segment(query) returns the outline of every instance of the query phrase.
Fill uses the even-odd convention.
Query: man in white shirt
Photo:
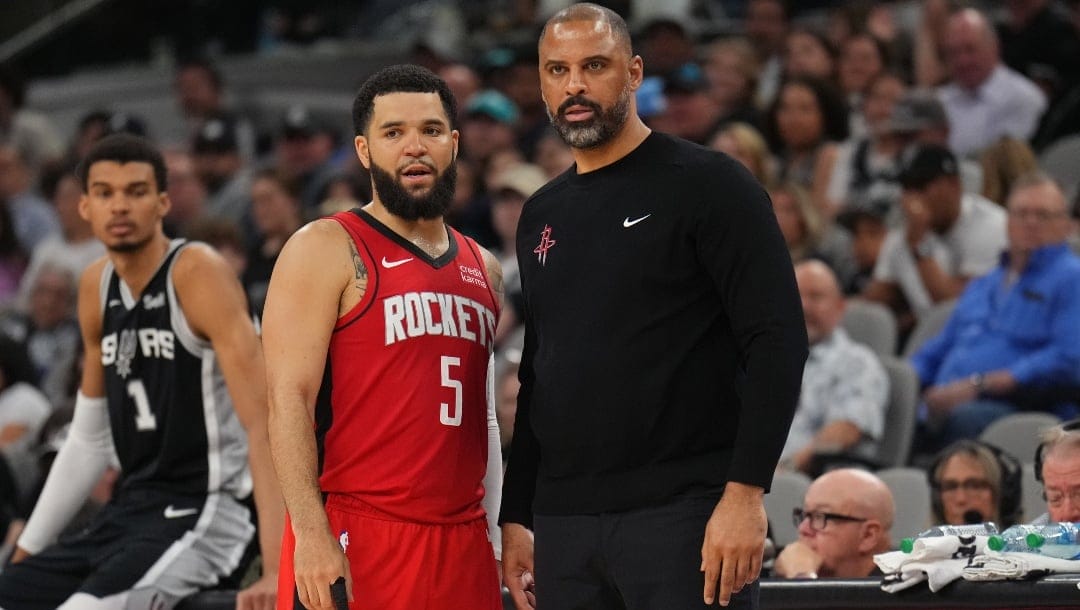
[[[870,459],[883,432],[885,411],[888,398],[888,379],[884,369],[873,352],[866,346],[853,342],[840,326],[845,310],[845,302],[835,275],[828,266],[818,260],[808,260],[795,265],[795,274],[802,302],[810,348],[804,372],[798,406],[781,457],[782,465],[808,473],[814,453],[818,451],[852,451]]]
[[[1001,62],[999,43],[995,30],[983,14],[974,9],[965,9],[954,14],[949,18],[944,45],[944,50],[951,80],[938,91],[948,114],[951,127],[950,146],[959,155],[971,157],[1006,134],[1025,141],[1032,136],[1047,105],[1045,95],[1036,85]]]
[[[958,297],[970,279],[986,273],[997,264],[999,255],[1006,246],[1006,214],[1000,206],[976,194],[963,192],[957,159],[948,149],[940,146],[925,146],[913,150],[900,176],[903,192],[901,200],[906,225],[890,232],[883,246],[870,284],[863,293],[864,298],[886,304],[896,311],[903,324],[907,308],[916,317],[935,304]]]

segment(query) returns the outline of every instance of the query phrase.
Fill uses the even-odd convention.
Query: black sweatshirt
[[[768,488],[794,412],[808,348],[806,331],[791,261],[765,192],[739,163],[729,157],[655,131],[636,150],[609,166],[579,176],[574,167],[545,186],[525,204],[516,239],[525,303],[526,333],[515,429],[505,481],[500,521],[531,525],[534,514],[593,514],[659,504],[688,489],[718,486],[729,480]]]

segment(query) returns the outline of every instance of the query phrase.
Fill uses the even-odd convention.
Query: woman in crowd
[[[1017,523],[1021,517],[1021,465],[1015,457],[992,445],[974,440],[962,440],[949,445],[938,454],[928,471],[931,478],[933,515],[936,523],[956,525],[992,521],[1001,529]]]

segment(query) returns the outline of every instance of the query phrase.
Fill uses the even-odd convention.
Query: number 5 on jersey
[[[440,420],[442,424],[456,427],[461,425],[462,403],[462,385],[461,381],[452,377],[450,372],[451,367],[460,367],[460,358],[449,356],[441,356],[441,373],[442,387],[453,388],[455,397],[452,413],[451,406],[447,403],[441,403]]]

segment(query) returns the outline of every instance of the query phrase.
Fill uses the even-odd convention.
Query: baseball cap
[[[489,89],[477,93],[470,98],[465,108],[466,116],[482,115],[491,118],[498,122],[506,124],[514,124],[518,118],[518,110],[515,104],[503,94],[493,89]]]
[[[519,193],[527,198],[548,182],[548,178],[541,168],[533,164],[523,163],[508,168],[499,174],[494,182],[495,192],[507,190]]]
[[[144,121],[139,116],[122,111],[113,112],[109,117],[106,127],[106,134],[126,133],[144,137],[147,137],[147,129]]]
[[[885,125],[886,130],[895,133],[901,133],[912,132],[932,128],[948,127],[949,123],[944,106],[934,92],[926,89],[910,91],[906,93],[894,104],[891,115]]]
[[[709,86],[704,73],[698,64],[689,62],[682,65],[665,76],[664,83],[664,93],[694,93],[706,90]]]
[[[958,162],[954,154],[947,148],[937,145],[926,145],[915,149],[905,156],[905,160],[899,178],[901,186],[905,189],[920,189],[938,178],[945,176],[958,176],[959,172]]]
[[[285,138],[305,138],[310,137],[318,133],[323,129],[307,107],[303,105],[293,105],[287,109],[282,119],[280,133]]]
[[[225,117],[217,117],[206,120],[196,134],[191,148],[195,154],[207,154],[236,152],[238,148],[238,141],[235,122]]]

